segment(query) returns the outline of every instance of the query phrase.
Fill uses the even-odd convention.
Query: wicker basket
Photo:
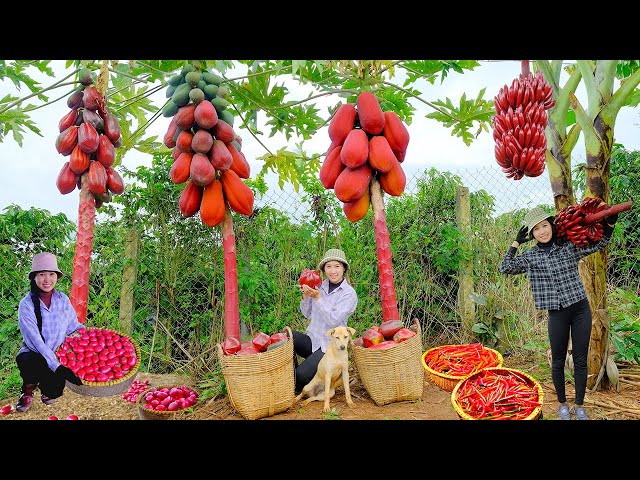
[[[288,340],[282,345],[267,351],[249,355],[225,355],[220,344],[216,345],[228,394],[231,404],[236,411],[246,419],[252,420],[275,415],[290,408],[293,403],[295,384],[293,341],[291,329],[286,327]]]
[[[136,400],[136,404],[139,416],[141,420],[172,420],[179,419],[178,417],[182,416],[187,409],[181,409],[173,411],[160,411],[148,409],[144,407],[145,403],[144,398],[146,394],[155,389],[158,390],[164,388],[171,388],[177,385],[162,385],[155,387],[150,387],[140,394]]]
[[[446,391],[451,392],[458,383],[469,375],[476,372],[461,376],[451,375],[437,371],[429,367],[426,363],[426,356],[433,351],[444,346],[439,346],[430,349],[424,352],[421,357],[422,365],[428,376],[429,380],[439,387]],[[488,366],[491,367],[501,367],[503,364],[503,357],[498,351],[484,346],[483,349],[490,350],[496,354],[497,360],[495,364]],[[446,347],[453,346],[455,345],[444,345]]]
[[[128,338],[134,347],[136,356],[136,363],[123,377],[116,379],[109,380],[105,382],[89,382],[82,379],[82,385],[76,385],[66,380],[66,387],[78,394],[89,396],[101,397],[117,395],[127,391],[133,382],[138,372],[141,361],[141,354],[138,344],[129,336],[116,331],[117,334]]]
[[[424,372],[421,366],[420,359],[422,351],[422,339],[420,325],[416,320],[417,334],[410,338],[388,349],[370,349],[352,344],[354,361],[361,380],[370,396],[377,405],[384,405],[400,401],[414,401],[422,398],[424,386]]]
[[[481,420],[466,413],[459,404],[457,400],[459,390],[464,383],[485,371],[493,371],[512,372],[517,374],[526,379],[528,384],[536,388],[538,395],[538,400],[541,405],[537,407],[526,417],[520,420],[535,420],[541,417],[542,411],[542,406],[544,398],[544,391],[541,385],[532,377],[523,371],[511,368],[497,367],[488,367],[486,368],[475,372],[466,377],[455,386],[451,394],[451,402],[456,412],[461,419],[466,420]]]

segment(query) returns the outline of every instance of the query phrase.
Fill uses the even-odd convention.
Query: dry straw
[[[540,405],[534,409],[531,413],[520,420],[536,420],[542,415],[542,407],[544,396],[544,390],[538,381],[523,371],[511,368],[497,367],[489,367],[471,374],[459,382],[454,388],[451,394],[451,402],[456,412],[461,419],[466,420],[482,420],[482,418],[476,418],[468,414],[464,410],[459,404],[457,400],[458,396],[458,391],[464,386],[465,382],[473,380],[478,375],[485,371],[494,371],[498,374],[502,372],[507,373],[513,373],[525,379],[530,386],[534,386],[538,394],[538,401]]]
[[[424,372],[421,365],[422,343],[421,330],[418,320],[413,320],[417,326],[416,335],[388,349],[372,349],[358,346],[352,343],[354,361],[360,378],[371,398],[379,406],[401,401],[414,401],[422,398],[424,385]]]
[[[466,375],[459,376],[447,374],[433,369],[427,365],[426,358],[430,353],[438,349],[448,347],[457,346],[455,345],[442,345],[437,347],[434,347],[424,352],[421,358],[422,361],[422,365],[427,373],[429,379],[436,385],[446,391],[451,392],[458,383],[463,379],[476,372],[473,371]],[[492,364],[486,366],[488,367],[501,367],[503,364],[503,356],[496,350],[483,346],[483,349],[492,351],[496,356],[496,361]]]
[[[137,343],[130,337],[115,330],[115,333],[130,340],[135,350],[136,360],[135,364],[123,377],[110,380],[103,382],[89,382],[82,379],[82,385],[76,385],[66,380],[66,387],[78,394],[88,396],[102,397],[120,394],[128,390],[137,375],[141,361],[141,356],[140,349]]]
[[[229,399],[234,409],[246,419],[252,420],[271,416],[289,409],[293,403],[295,383],[293,357],[293,342],[291,328],[285,327],[289,339],[279,346],[270,350],[250,355],[225,355],[220,344],[216,344]]]

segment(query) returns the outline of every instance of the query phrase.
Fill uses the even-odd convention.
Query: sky
[[[64,213],[72,221],[77,221],[78,190],[63,196],[56,188],[55,181],[62,166],[68,159],[55,150],[55,141],[58,135],[58,122],[69,110],[64,99],[54,104],[32,112],[32,119],[41,131],[42,137],[26,130],[22,148],[8,135],[0,145],[0,163],[2,170],[0,177],[0,211],[14,203],[25,210],[33,207],[45,209],[53,214]],[[493,156],[494,142],[490,133],[483,132],[469,147],[438,122],[423,117],[434,110],[420,102],[416,102],[413,120],[409,126],[410,141],[403,167],[408,178],[415,172],[433,167],[441,171],[469,170],[488,166],[500,170]],[[480,61],[481,65],[474,70],[463,74],[452,72],[442,84],[437,83],[424,92],[423,98],[432,101],[449,97],[455,105],[464,92],[469,99],[475,97],[482,88],[486,88],[484,99],[492,99],[505,84],[509,85],[521,72],[520,60],[498,60],[494,61]],[[630,150],[640,150],[639,109],[623,108],[618,116],[615,128],[615,140]],[[253,177],[261,168],[262,162],[254,159],[265,154],[264,148],[247,133],[239,129],[239,133],[243,140],[242,150],[250,164]],[[285,146],[294,151],[297,139],[293,138],[287,141],[283,135],[267,137],[270,127],[265,127],[261,141],[273,152]],[[308,153],[325,152],[330,142],[325,126],[305,145]],[[137,152],[128,152],[122,163],[131,171],[142,165],[151,166],[151,156]],[[0,99],[9,94],[21,97],[27,95],[28,90],[17,91],[10,80],[0,80]],[[170,120],[162,117],[147,130],[161,141]],[[42,77],[43,85],[48,85],[62,77],[64,60],[54,62],[55,79]],[[573,152],[574,162],[584,161],[584,149],[582,137]],[[165,100],[164,89],[153,98],[160,107]],[[266,177],[272,188],[278,188],[273,174]],[[327,116],[326,106],[319,102],[320,115]],[[586,96],[577,91],[579,100],[586,106]],[[55,98],[62,93],[57,89],[50,97]],[[264,116],[258,115],[258,122],[264,121]]]

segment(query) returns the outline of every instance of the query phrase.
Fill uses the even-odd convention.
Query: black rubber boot
[[[16,410],[22,412],[28,411],[31,407],[32,402],[33,398],[33,392],[37,385],[38,384],[23,384],[21,391],[21,394],[19,398],[16,406]]]

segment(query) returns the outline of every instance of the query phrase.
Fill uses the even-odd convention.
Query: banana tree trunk
[[[225,291],[225,338],[232,338],[240,339],[239,305],[238,292],[237,262],[235,237],[233,229],[233,224],[230,211],[227,205],[224,216],[221,228],[223,239],[224,265]]]
[[[78,227],[76,241],[76,248],[73,261],[72,282],[70,293],[70,300],[80,323],[86,323],[89,287],[90,268],[96,208],[94,195],[88,189],[88,177],[86,174],[81,177],[81,188],[79,196]]]
[[[383,321],[394,320],[400,320],[397,304],[392,265],[392,255],[389,238],[389,233],[387,228],[381,187],[377,178],[373,178],[370,186],[371,198],[371,203],[373,211],[373,222],[376,245],[376,251],[378,266],[379,284],[381,299]]]
[[[609,204],[610,172],[610,159],[614,136],[614,128],[617,114],[640,82],[640,70],[636,71],[614,92],[614,84],[618,60],[579,60],[564,87],[559,86],[559,79],[563,68],[561,59],[550,62],[538,61],[537,66],[541,68],[546,80],[553,86],[556,103],[550,112],[546,133],[548,147],[546,158],[555,204],[557,210],[576,203],[571,181],[571,153],[581,133],[583,134],[586,156],[585,178],[586,182],[585,197],[598,197]],[[607,387],[610,383],[604,371],[608,355],[609,320],[606,314],[606,248],[585,258],[579,268],[592,311],[592,329],[587,363],[588,369],[587,388],[593,389],[599,386],[596,382],[602,377],[602,387]],[[585,110],[574,94],[581,80],[587,92],[588,104]],[[568,114],[571,109],[575,114],[576,121],[569,129]]]

